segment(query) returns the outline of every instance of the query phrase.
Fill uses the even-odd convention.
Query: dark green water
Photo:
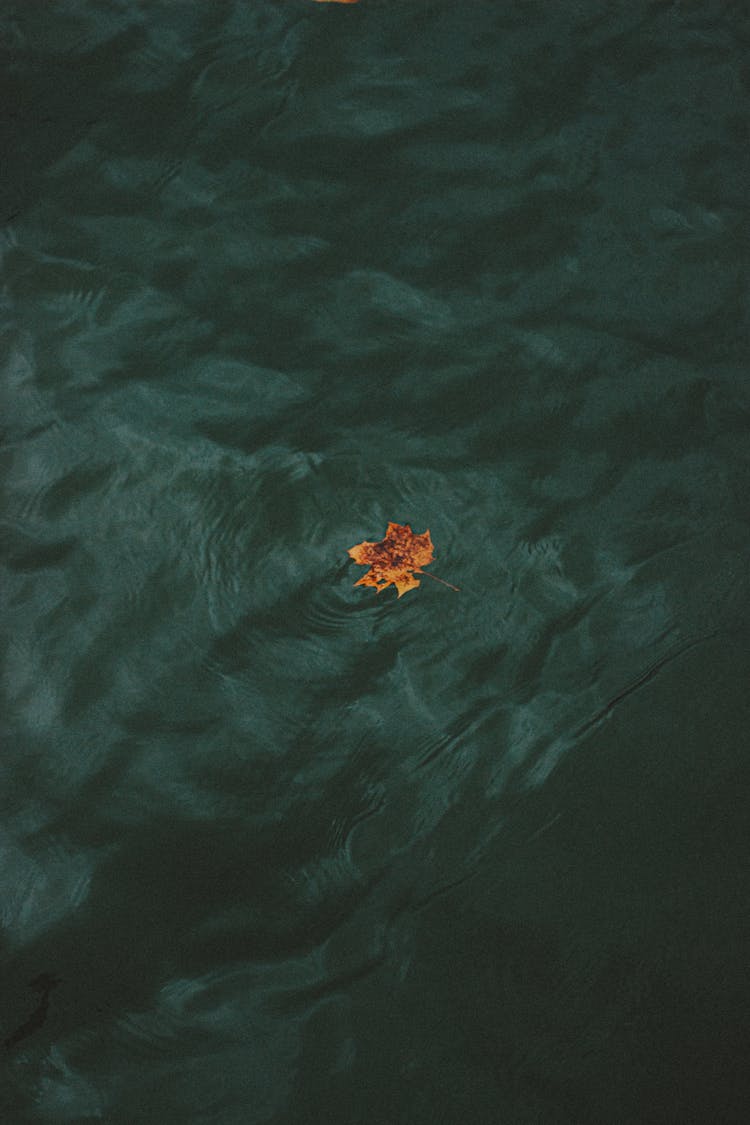
[[[353,7],[296,0],[64,0],[2,3],[0,235],[3,464],[3,737],[0,835],[2,947],[0,1117],[4,1125],[105,1122],[114,1125],[645,1125],[746,1122],[750,1104],[749,526],[750,460],[750,13],[745,2],[363,0]],[[436,574],[461,587],[459,594],[426,580],[402,598],[361,588],[346,548],[382,537],[389,519],[432,531]]]

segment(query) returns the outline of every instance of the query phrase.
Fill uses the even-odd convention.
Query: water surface
[[[748,631],[749,615],[748,12],[741,2],[518,2],[235,0],[210,3],[3,2],[0,363],[3,379],[4,753],[0,828],[4,1060],[0,1107],[8,1123],[452,1125],[654,1125],[745,1121],[748,1101]],[[436,574],[462,588],[458,594],[428,581],[402,597],[360,588],[346,548],[382,536],[390,519],[433,534]]]

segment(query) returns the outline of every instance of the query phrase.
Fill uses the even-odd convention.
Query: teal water
[[[744,2],[364,0],[350,7],[297,0],[63,0],[0,4],[2,165],[0,211],[3,510],[0,1119],[10,1125],[103,1122],[113,1125],[459,1125],[673,1125],[746,1122],[750,1103],[749,781],[750,201],[750,18]],[[383,536],[389,519],[432,532],[436,574],[462,588],[457,593],[426,580],[401,598],[361,587],[347,548]]]

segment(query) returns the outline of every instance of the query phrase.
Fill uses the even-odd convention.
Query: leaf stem
[[[460,588],[448,582],[429,572],[420,569],[418,573],[428,577],[444,585],[457,592],[460,592]]]

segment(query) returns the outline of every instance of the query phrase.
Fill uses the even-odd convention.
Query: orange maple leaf
[[[317,2],[328,2],[349,3],[356,3],[358,0],[317,0]]]
[[[354,562],[371,567],[355,584],[375,587],[378,593],[392,583],[396,586],[399,597],[409,590],[417,587],[421,584],[415,573],[426,573],[422,569],[433,561],[433,546],[428,528],[422,535],[414,533],[410,526],[389,522],[384,540],[376,542],[363,542],[347,550]],[[431,574],[426,575],[455,590],[460,589]]]

